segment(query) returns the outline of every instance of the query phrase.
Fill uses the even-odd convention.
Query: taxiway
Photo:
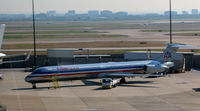
[[[49,88],[53,85],[50,83],[38,84],[38,89],[32,89],[30,84],[25,82],[24,77],[30,72],[25,72],[22,70],[14,69],[2,70],[1,68],[1,73],[3,74],[3,78],[0,82],[0,104],[6,105],[8,111],[200,111],[200,92],[200,72],[197,70],[193,70],[190,72],[179,74],[173,74],[169,76],[165,77],[157,78],[138,78],[128,79],[127,84],[122,84],[115,88],[109,90],[105,90],[101,88],[100,81],[99,79],[94,80],[72,81],[63,82],[59,82],[61,88],[57,89]]]

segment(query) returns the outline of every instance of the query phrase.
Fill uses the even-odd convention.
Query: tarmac
[[[200,111],[200,71],[196,70],[193,70],[189,72],[178,74],[172,74],[168,76],[159,78],[133,78],[127,79],[127,84],[120,85],[115,88],[106,90],[101,88],[100,79],[90,80],[84,80],[59,82],[61,88],[56,89],[52,88],[53,84],[51,83],[45,83],[37,84],[38,89],[32,89],[32,85],[24,81],[24,77],[31,72],[24,72],[23,69],[11,69],[3,70],[1,69],[0,71],[4,78],[0,82],[0,104],[6,106],[8,111]]]

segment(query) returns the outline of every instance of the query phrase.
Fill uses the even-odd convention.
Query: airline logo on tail
[[[165,59],[170,58],[171,58],[171,53],[170,52],[166,52],[164,55],[164,57]]]

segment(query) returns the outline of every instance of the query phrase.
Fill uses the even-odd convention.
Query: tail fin
[[[162,56],[158,58],[159,61],[164,62],[172,62],[174,60],[177,50],[181,47],[200,47],[200,46],[195,45],[191,45],[177,44],[168,44],[167,48],[164,50],[162,55],[160,55]]]
[[[5,28],[5,24],[1,24],[0,27],[0,50],[1,48],[3,39]]]

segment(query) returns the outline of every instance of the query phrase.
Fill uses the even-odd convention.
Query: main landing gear
[[[126,83],[126,82],[125,78],[121,78],[120,80],[120,84]]]
[[[35,89],[37,88],[35,83],[32,83],[32,88]]]

